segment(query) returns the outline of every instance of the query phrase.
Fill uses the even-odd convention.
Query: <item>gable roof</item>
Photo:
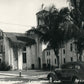
[[[19,44],[28,45],[26,46],[30,45],[35,44],[35,40],[28,37],[28,35],[27,37],[25,33],[13,33],[5,32],[7,38],[14,44],[17,43],[15,44]]]

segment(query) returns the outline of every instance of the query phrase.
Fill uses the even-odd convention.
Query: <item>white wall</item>
[[[6,38],[6,34],[4,32],[4,41],[5,53],[5,61],[9,66],[10,64],[10,52],[9,45],[10,47],[8,39]]]
[[[23,63],[22,54],[22,49],[18,49],[18,69],[20,70],[24,69],[22,67]]]
[[[4,61],[9,65],[12,66],[13,71],[14,69],[18,69],[17,62],[16,58],[14,57],[16,57],[14,53],[13,48],[9,45],[11,45],[9,40],[7,38],[5,33],[4,32],[4,37],[3,41],[5,53]],[[17,49],[16,51],[18,51]]]
[[[43,59],[42,57],[43,64],[44,62],[47,66],[48,65],[47,60],[51,59],[50,60],[50,65],[53,66],[57,66],[57,60],[54,52],[51,48],[51,50],[47,50],[43,51]],[[56,58],[56,62],[55,64],[55,60]],[[50,52],[50,54],[46,54],[49,53]]]
[[[36,44],[29,46],[27,46],[27,52],[26,50],[27,56],[27,69],[31,69],[32,68],[32,64],[34,64],[35,69],[38,68],[38,58],[36,52]]]
[[[65,62],[71,62],[71,56],[73,59],[73,61],[77,61],[76,46],[75,48],[74,40],[71,40],[69,41],[62,46],[63,47],[59,49],[59,55],[58,53],[59,57],[59,61],[60,65],[63,64],[64,64],[64,59],[65,57]],[[44,55],[42,59],[44,59],[42,61],[47,64],[47,59],[50,59],[51,61],[51,65],[56,66],[58,65],[56,64],[54,64],[54,59],[55,61],[56,57],[53,50],[51,49],[49,50],[47,50],[43,51],[43,55]],[[47,56],[47,52],[50,52],[50,56]],[[71,43],[72,45],[72,50],[71,52],[70,45]],[[84,60],[84,52],[83,55],[82,59]],[[65,49],[65,54],[64,52]],[[56,62],[57,62],[57,61],[56,60]]]

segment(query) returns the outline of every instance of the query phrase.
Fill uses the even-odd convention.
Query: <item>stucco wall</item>
[[[10,42],[7,38],[5,34],[4,35],[4,44],[5,56],[4,60],[8,65],[12,66],[13,71],[14,69],[18,69],[16,57],[15,55],[17,55],[13,53],[17,53],[13,51],[15,50],[13,50],[14,48],[10,46]],[[16,51],[18,51],[17,49]]]
[[[59,54],[58,55],[59,55],[59,62],[61,66],[61,64],[64,64],[64,59],[65,59],[65,64],[66,62],[71,62],[71,56],[73,60],[72,61],[77,61],[76,47],[74,43],[74,40],[71,40],[69,41],[63,45],[62,45],[62,48],[59,49]],[[47,64],[47,59],[50,59],[51,60],[51,63],[50,64],[55,66],[57,65],[57,61],[56,61],[56,64],[53,63],[55,62],[55,59],[57,60],[53,50],[51,49],[50,50],[46,50],[43,53],[44,56],[43,56],[42,61],[43,61],[43,63],[46,63]],[[82,55],[82,60],[84,61],[84,53],[83,53],[83,55]],[[48,57],[47,52],[50,52],[50,55]],[[71,48],[71,44],[72,44],[72,50],[70,49]],[[84,52],[84,51],[83,51]],[[65,53],[64,53],[65,52]],[[45,61],[45,62],[44,62]]]
[[[26,49],[26,53],[27,57],[26,55],[27,59],[27,63],[24,65],[27,66],[27,69],[32,69],[32,64],[33,64],[35,69],[38,68],[38,64],[36,51],[36,45],[30,45],[32,46],[27,46]]]
[[[57,60],[54,52],[51,48],[51,50],[46,50],[43,52],[43,56],[44,55],[42,59],[43,63],[44,64],[48,65],[49,64],[52,66],[57,66]],[[50,64],[49,62],[50,59]],[[56,64],[55,62],[56,59]],[[51,54],[48,54],[49,53]]]
[[[74,61],[78,61],[77,60],[76,47],[74,43],[74,40],[69,40],[68,42],[64,44],[62,48],[59,49],[59,59],[60,65],[63,64],[64,64],[64,58],[65,60],[65,64],[67,62],[71,62],[71,58],[73,62]],[[72,46],[72,51],[71,48],[71,44]],[[65,49],[65,54],[64,52]]]
[[[9,66],[10,64],[10,52],[9,45],[10,47],[8,39],[6,38],[6,34],[4,34],[4,41],[5,53],[5,61]]]

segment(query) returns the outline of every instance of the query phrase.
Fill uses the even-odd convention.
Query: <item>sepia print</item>
[[[84,82],[84,0],[0,0],[0,84],[83,84]]]

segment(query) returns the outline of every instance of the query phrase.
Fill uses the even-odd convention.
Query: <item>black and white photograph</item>
[[[0,0],[0,84],[84,84],[84,0]]]

